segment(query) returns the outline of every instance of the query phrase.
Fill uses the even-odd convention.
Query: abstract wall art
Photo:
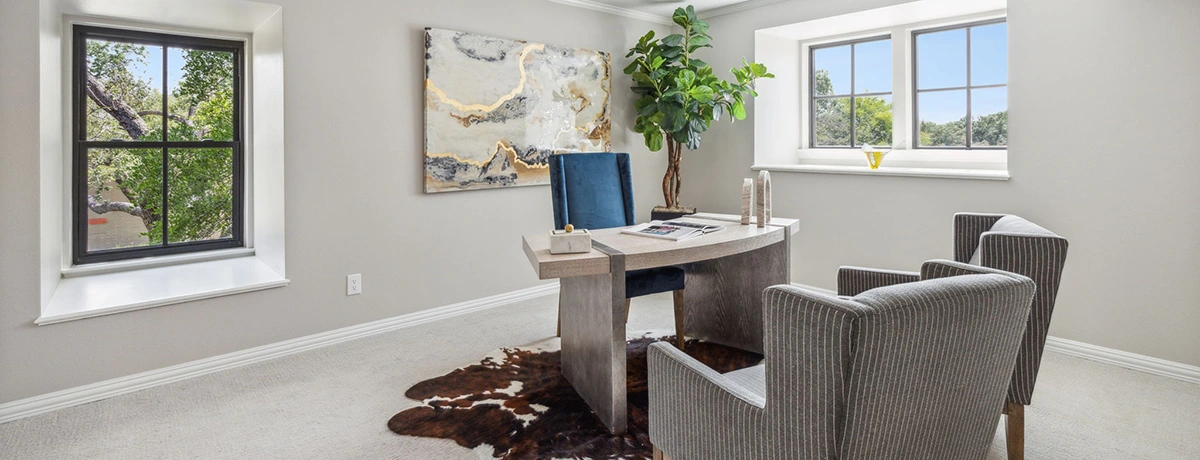
[[[489,37],[470,33],[426,28],[424,184],[426,193],[548,184],[548,156],[559,153],[609,151],[611,123],[609,104],[611,89],[611,70],[609,53]]]

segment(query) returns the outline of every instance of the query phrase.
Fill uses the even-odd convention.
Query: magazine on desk
[[[621,233],[677,241],[685,240],[725,229],[724,225],[710,225],[680,220],[671,220],[669,221],[653,221],[623,230]]]

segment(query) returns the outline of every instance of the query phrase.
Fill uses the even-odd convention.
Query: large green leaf
[[[645,144],[650,151],[658,151],[662,149],[664,140],[664,137],[661,131],[657,129],[647,130],[643,133]]]
[[[703,103],[711,102],[714,96],[714,92],[712,88],[705,86],[697,85],[687,92],[691,97]]]
[[[688,90],[693,86],[696,76],[695,72],[689,69],[682,69],[675,77],[675,85],[682,90]]]
[[[672,34],[662,39],[661,43],[666,46],[672,46],[670,47],[679,46],[683,42],[684,38],[681,34]]]

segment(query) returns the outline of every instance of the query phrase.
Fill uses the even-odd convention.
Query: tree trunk
[[[666,137],[668,154],[668,163],[662,186],[666,209],[681,209],[682,207],[679,202],[679,197],[682,183],[680,171],[680,167],[682,151],[682,144],[678,143],[669,133]]]
[[[115,119],[118,123],[130,136],[134,140],[138,140],[148,131],[148,127],[137,111],[120,99],[111,97],[107,94],[105,86],[93,74],[87,73],[87,96]]]

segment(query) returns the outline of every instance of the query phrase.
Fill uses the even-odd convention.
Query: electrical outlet
[[[349,296],[357,295],[362,293],[362,274],[352,274],[347,276],[346,287],[346,295]]]

